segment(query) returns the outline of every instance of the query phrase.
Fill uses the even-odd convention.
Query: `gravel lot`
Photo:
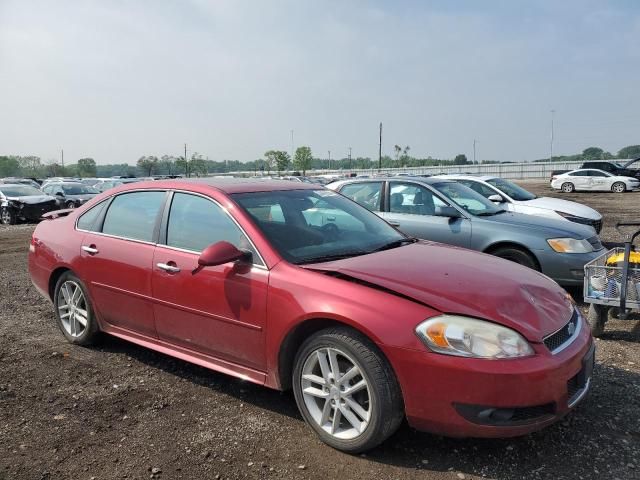
[[[414,431],[405,425],[387,443],[363,456],[344,455],[320,443],[299,417],[291,394],[273,391],[219,374],[110,338],[92,349],[67,345],[54,323],[51,306],[30,285],[25,256],[33,225],[13,226],[0,226],[0,443],[0,480],[19,479],[204,478],[283,478],[302,479],[353,478],[382,479],[470,479],[474,478],[523,479],[593,478],[622,479],[640,478],[640,329],[637,322],[613,322],[607,326],[607,334],[597,342],[597,363],[591,394],[571,416],[544,431],[521,438],[504,440],[448,439]],[[597,209],[606,217],[602,240],[621,240],[612,227],[621,218],[637,220],[640,194],[581,193],[567,196]],[[550,191],[547,182],[522,182],[527,188],[539,194],[561,196]],[[575,300],[581,300],[579,291],[574,292]]]

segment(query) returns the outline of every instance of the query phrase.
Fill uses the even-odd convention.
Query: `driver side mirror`
[[[434,211],[435,216],[447,217],[452,218],[458,218],[461,216],[459,212],[454,207],[450,206],[437,206],[439,207],[435,207],[435,213]]]
[[[198,260],[198,267],[192,271],[192,274],[197,273],[205,267],[221,265],[226,263],[235,262],[239,260],[250,261],[252,256],[251,252],[240,250],[230,243],[225,241],[220,241],[205,248],[202,252]]]
[[[493,194],[488,197],[488,200],[495,203],[503,203],[504,201],[504,200],[501,196],[497,194]]]

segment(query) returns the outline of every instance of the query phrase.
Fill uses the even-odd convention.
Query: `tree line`
[[[280,174],[292,171],[304,175],[310,170],[331,170],[376,169],[379,165],[378,160],[365,157],[331,159],[315,157],[310,147],[302,146],[296,149],[292,158],[287,151],[271,149],[265,152],[262,158],[246,162],[235,160],[217,161],[206,159],[200,154],[195,153],[189,157],[166,155],[159,156],[147,155],[140,157],[134,165],[127,163],[99,165],[90,157],[78,159],[76,163],[62,165],[55,161],[43,162],[38,156],[0,156],[0,177],[20,176],[38,178],[57,176],[87,177],[138,176],[171,175],[197,176],[235,172],[245,172],[251,174]],[[409,155],[410,146],[394,145],[394,157],[384,155],[379,164],[383,168],[462,165],[473,164],[464,154],[458,154],[454,159],[418,158]],[[631,145],[621,149],[614,155],[598,147],[590,147],[575,155],[553,157],[553,161],[577,161],[607,159],[623,159],[640,157],[640,145]],[[499,163],[491,160],[484,160],[480,163]],[[549,161],[547,159],[540,159],[535,162]],[[505,161],[500,163],[517,163]]]

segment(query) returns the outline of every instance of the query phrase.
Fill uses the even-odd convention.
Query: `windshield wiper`
[[[477,213],[476,216],[492,216],[506,212],[506,210],[502,209],[497,211],[491,212],[485,212]]]
[[[383,245],[369,252],[372,253],[391,249],[399,247],[405,244],[410,244],[415,243],[419,239],[410,237],[411,238],[405,238],[398,240],[393,241]]]
[[[350,251],[315,257],[306,258],[296,263],[299,265],[311,263],[316,263],[325,262],[349,258],[356,256],[366,255],[371,252],[368,251],[359,250],[355,251]]]

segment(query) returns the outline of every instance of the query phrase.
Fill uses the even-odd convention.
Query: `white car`
[[[637,190],[640,186],[640,180],[632,177],[620,176],[616,176],[602,170],[596,169],[578,169],[552,177],[551,187],[562,191],[566,193],[570,193],[574,191],[611,191],[617,193],[623,193],[626,191]]]
[[[469,187],[489,200],[512,212],[570,221],[591,226],[599,233],[602,227],[602,215],[590,207],[575,202],[549,197],[539,197],[514,183],[498,177],[488,176],[454,175],[442,175],[441,177],[457,181]]]

